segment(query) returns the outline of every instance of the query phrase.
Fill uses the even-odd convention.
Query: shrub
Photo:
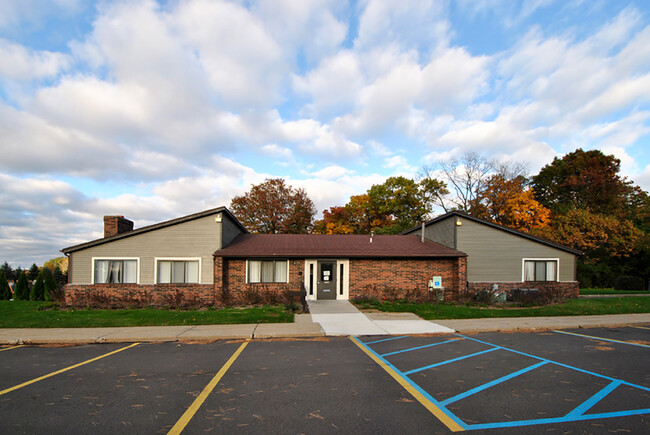
[[[19,276],[16,286],[15,291],[15,296],[14,294],[15,299],[22,300],[29,300],[29,287],[27,275],[24,271]]]
[[[29,299],[33,301],[40,301],[44,300],[44,283],[40,273],[33,285],[29,295]]]
[[[614,290],[626,290],[635,291],[644,289],[644,283],[642,277],[632,276],[620,276],[615,279],[614,284]]]
[[[8,283],[7,277],[6,276],[4,270],[0,270],[0,300],[8,300],[12,298],[12,293]]]

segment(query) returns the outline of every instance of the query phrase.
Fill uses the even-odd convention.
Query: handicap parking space
[[[379,361],[419,392],[449,423],[449,428],[454,430],[508,429],[517,428],[528,430],[538,425],[547,425],[548,430],[554,430],[553,425],[585,427],[621,428],[621,419],[626,418],[622,426],[649,429],[646,419],[650,411],[650,389],[647,385],[649,375],[647,362],[650,349],[631,345],[630,337],[635,342],[641,342],[636,334],[618,334],[621,343],[610,343],[622,352],[617,354],[598,346],[600,340],[558,332],[505,334],[493,333],[431,337],[428,344],[422,340],[415,346],[396,347],[403,339],[371,337],[359,340]],[[389,341],[392,345],[389,353],[381,345]],[[581,332],[598,333],[602,330],[586,331]],[[600,355],[607,355],[604,362]],[[462,340],[451,340],[454,336]]]

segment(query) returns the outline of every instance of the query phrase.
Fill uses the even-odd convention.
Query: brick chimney
[[[133,230],[134,223],[130,220],[125,218],[122,216],[104,216],[104,238],[110,237]]]

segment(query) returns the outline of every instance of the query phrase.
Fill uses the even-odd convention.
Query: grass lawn
[[[436,304],[421,304],[406,302],[370,302],[356,303],[357,307],[364,309],[376,309],[389,312],[413,312],[425,320],[438,319],[457,319],[480,318],[513,317],[586,315],[618,314],[637,313],[650,313],[650,297],[623,297],[617,298],[569,299],[565,303],[538,307],[527,307],[505,308],[456,304],[440,304],[436,315]]]
[[[157,326],[225,324],[270,323],[280,323],[293,322],[294,314],[286,311],[283,306],[265,306],[245,308],[232,308],[197,310],[181,310],[146,308],[138,309],[105,310],[85,309],[58,309],[56,305],[50,302],[16,301],[0,301],[0,328],[43,328],[66,327],[111,327],[134,326]]]
[[[650,294],[650,291],[642,291],[620,290],[615,290],[612,288],[588,288],[584,289],[580,289],[579,292],[580,295],[599,295],[606,294],[604,295],[615,294]]]

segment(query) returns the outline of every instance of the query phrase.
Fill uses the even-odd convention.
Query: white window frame
[[[290,258],[281,258],[265,259],[263,258],[257,259],[251,258],[253,259],[246,259],[245,276],[245,284],[285,284],[290,282],[290,274],[289,276],[290,268]],[[287,266],[286,275],[286,281],[282,282],[266,282],[268,283],[260,282],[249,282],[249,261],[258,261],[262,262],[267,261],[286,261],[286,268]]]
[[[111,257],[101,256],[99,257],[91,257],[91,281],[94,286],[95,283],[95,260],[107,260],[111,261],[116,260],[124,260],[129,261],[136,260],[136,280],[135,284],[140,285],[140,257]],[[124,284],[133,284],[135,283],[121,283]],[[118,284],[117,282],[113,284]]]
[[[541,282],[560,282],[560,258],[522,258],[522,282],[539,282],[537,281],[525,281],[525,261],[545,261],[547,262],[552,261],[556,261],[556,279],[548,281],[538,281]]]
[[[188,283],[191,284],[202,284],[202,257],[154,257],[154,284],[158,284],[158,265],[159,261],[186,261],[184,262],[193,261],[198,261],[199,269],[198,278],[199,278],[197,283]]]

